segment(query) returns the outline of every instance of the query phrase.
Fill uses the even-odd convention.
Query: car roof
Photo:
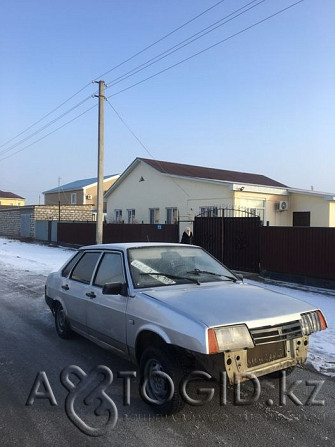
[[[186,244],[173,243],[153,242],[129,242],[127,243],[116,243],[100,244],[84,246],[80,247],[79,250],[111,250],[115,249],[122,250],[126,250],[130,248],[151,247],[169,247],[182,246]],[[189,243],[187,246],[190,247]]]

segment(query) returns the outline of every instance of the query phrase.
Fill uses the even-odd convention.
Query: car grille
[[[264,344],[271,343],[288,340],[300,337],[302,336],[301,326],[299,320],[290,322],[275,326],[266,326],[259,328],[251,329],[250,332],[252,336],[254,342],[256,346]]]

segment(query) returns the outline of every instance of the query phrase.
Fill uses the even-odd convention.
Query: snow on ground
[[[331,376],[335,377],[335,291],[331,290],[296,285],[291,283],[268,281],[262,282],[246,279],[245,281],[251,284],[280,292],[309,303],[322,310],[327,319],[328,329],[311,335],[308,363],[318,371]],[[74,250],[58,247],[50,247],[45,245],[33,243],[27,243],[0,237],[0,265],[14,269],[17,271],[28,272],[36,274],[45,275],[60,268],[71,255]]]
[[[39,274],[46,275],[53,271],[58,270],[66,260],[70,257],[74,250],[56,247],[51,247],[40,244],[35,244],[22,242],[15,240],[3,238],[0,237],[0,262],[6,266],[11,266],[16,269]]]

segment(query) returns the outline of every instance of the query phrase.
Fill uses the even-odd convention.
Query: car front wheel
[[[55,308],[55,325],[57,333],[60,338],[67,339],[71,337],[72,335],[72,331],[67,319],[65,312],[61,304],[59,303],[58,302]]]
[[[149,347],[142,354],[140,362],[140,372],[141,376],[140,385],[140,393],[143,400],[154,408],[157,413],[164,415],[169,415],[180,411],[184,405],[184,401],[179,391],[180,382],[186,373],[185,369],[182,365],[179,357],[173,350],[166,347],[160,349],[156,347]]]

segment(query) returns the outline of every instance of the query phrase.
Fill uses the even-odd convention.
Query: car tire
[[[54,311],[55,319],[55,325],[58,336],[63,339],[70,339],[73,334],[71,328],[69,324],[64,310],[62,305],[58,302],[55,307],[55,313]]]
[[[181,379],[186,375],[187,371],[183,366],[180,358],[173,349],[166,347],[161,348],[155,347],[149,347],[143,353],[140,360],[140,384],[139,389],[142,399],[147,403],[152,406],[155,411],[162,415],[170,415],[179,411],[184,407],[185,403],[179,391]]]

